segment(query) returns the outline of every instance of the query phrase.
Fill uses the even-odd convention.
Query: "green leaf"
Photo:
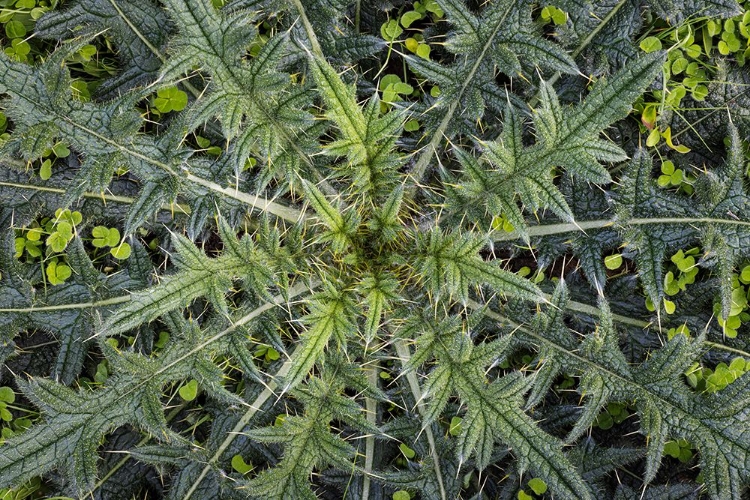
[[[431,49],[429,45],[425,44],[420,44],[417,48],[416,53],[418,56],[424,59],[429,60],[430,52],[431,54]]]
[[[197,380],[193,379],[187,383],[181,386],[178,392],[181,398],[185,401],[192,401],[196,398],[198,391],[198,384]]]
[[[399,166],[400,162],[392,151],[394,144],[403,122],[403,115],[395,110],[379,118],[379,103],[376,97],[372,98],[364,110],[357,104],[353,88],[345,84],[328,63],[314,55],[311,59],[311,69],[327,108],[327,117],[335,123],[343,136],[327,146],[327,153],[334,155],[345,155],[353,165],[350,175],[358,194],[363,194],[370,199],[389,195],[394,187],[393,180],[388,178],[387,174]],[[395,93],[412,93],[412,87],[403,83],[397,76],[388,75],[381,81]],[[389,80],[394,86],[388,85]]]
[[[171,191],[172,185],[153,182],[147,182],[141,190],[137,198],[131,205],[126,218],[124,232],[126,236],[133,234],[139,227],[157,212],[166,203],[173,200],[175,193]]]
[[[59,285],[65,282],[72,274],[71,268],[65,264],[58,263],[57,261],[53,260],[47,266],[45,271],[47,279],[52,285]]]
[[[53,146],[52,150],[53,154],[59,158],[65,158],[69,156],[70,155],[70,151],[66,145],[62,143],[58,143]]]
[[[209,261],[194,245],[175,236],[174,244],[182,250],[177,256],[185,271],[176,274],[151,289],[132,294],[130,302],[110,316],[101,330],[102,334],[112,335],[124,332],[141,324],[146,323],[189,303],[197,297],[210,295],[215,276],[239,274],[245,264],[230,257]],[[126,243],[122,243],[112,249],[125,248]],[[253,261],[246,264],[252,266]]]
[[[382,37],[387,41],[393,41],[401,35],[403,31],[396,20],[389,20],[381,26],[380,31]]]
[[[556,493],[574,498],[592,498],[590,491],[578,474],[559,449],[559,445],[556,440],[534,426],[524,412],[513,409],[513,404],[506,399],[517,389],[510,385],[499,382],[490,386],[484,395],[476,394],[477,400],[469,407],[463,422],[466,426],[458,442],[459,457],[465,457],[472,448],[477,447],[480,467],[487,463],[494,439],[499,438],[514,449],[528,450],[523,462],[528,463],[535,476],[542,478]]]
[[[449,51],[461,56],[453,67],[445,68],[421,58],[406,57],[408,63],[413,70],[438,84],[442,93],[437,102],[430,105],[430,113],[437,125],[429,144],[418,158],[413,170],[414,176],[419,182],[431,160],[433,153],[443,141],[444,135],[450,138],[456,131],[453,126],[458,108],[465,114],[470,113],[472,119],[480,119],[487,103],[504,109],[506,100],[505,94],[495,88],[495,68],[512,77],[521,70],[518,54],[523,54],[532,65],[539,65],[566,73],[578,73],[574,59],[557,45],[543,38],[533,26],[530,4],[514,4],[508,0],[489,3],[478,15],[460,0],[444,0],[438,3],[455,29],[450,33],[445,45]]]
[[[65,471],[72,482],[71,486],[82,493],[93,488],[97,473],[96,443],[109,431],[123,424],[134,412],[134,400],[129,404],[124,404],[112,393],[105,395],[97,391],[79,393],[47,379],[34,379],[29,382],[19,383],[27,397],[42,407],[47,419],[46,425],[37,425],[23,435],[7,440],[4,445],[4,452],[0,457],[0,487],[7,487],[22,482],[47,471],[57,464],[68,463]],[[121,390],[128,390],[121,384]],[[27,439],[32,434],[35,439]],[[133,381],[126,381],[130,386]]]
[[[108,241],[109,229],[105,226],[97,226],[92,229],[92,235],[93,239],[92,241],[92,245],[98,248],[102,248],[108,245]]]
[[[453,417],[451,420],[449,428],[449,433],[453,436],[459,435],[461,433],[461,429],[462,419],[459,417]]]
[[[345,137],[357,144],[364,144],[364,139],[367,132],[367,125],[361,112],[356,112],[360,109],[354,97],[354,89],[344,84],[330,65],[317,57],[313,57],[311,61],[313,73],[328,107],[331,119],[335,121]]]
[[[604,258],[604,264],[607,269],[612,270],[616,270],[621,267],[623,263],[623,259],[621,254],[614,254]]]
[[[128,243],[122,242],[120,244],[110,249],[110,254],[114,257],[119,260],[124,260],[128,258],[131,254],[131,247]]]
[[[12,20],[5,24],[5,30],[6,36],[10,39],[18,38],[22,38],[26,36],[27,32],[25,25],[21,22],[16,20]]]
[[[348,464],[349,457],[353,456],[355,451],[346,441],[329,432],[329,425],[334,415],[352,423],[352,418],[325,408],[325,402],[330,398],[335,399],[342,388],[341,382],[312,378],[305,387],[307,394],[304,398],[314,413],[300,416],[286,416],[280,426],[264,427],[251,430],[248,434],[253,439],[267,443],[281,443],[285,449],[284,456],[275,467],[265,470],[246,484],[255,495],[270,496],[274,498],[316,498],[307,480],[314,467],[322,467],[329,463],[340,467]]]
[[[403,13],[400,19],[401,25],[405,28],[409,28],[414,22],[419,20],[423,17],[422,14],[416,11],[410,11]]]
[[[113,247],[117,245],[120,240],[120,235],[119,231],[115,228],[109,228],[107,231],[105,238],[106,238],[106,246]]]
[[[305,189],[306,197],[320,218],[325,223],[329,230],[335,233],[339,233],[345,229],[344,219],[341,213],[330,203],[319,189],[312,183],[304,181],[303,185]]]
[[[0,401],[7,403],[14,403],[15,399],[15,394],[12,388],[4,386],[5,387],[0,387]]]
[[[37,35],[46,39],[54,38],[59,39],[69,37],[76,27],[84,27],[94,33],[107,29],[118,50],[118,70],[117,75],[103,74],[104,81],[97,91],[101,95],[112,98],[140,84],[150,83],[155,78],[161,63],[157,55],[150,47],[158,51],[163,49],[171,30],[164,28],[171,27],[165,11],[156,4],[145,2],[135,5],[125,2],[98,2],[95,9],[88,1],[67,2],[64,9],[57,8],[49,11],[36,22],[35,31]],[[86,44],[80,49],[90,51],[91,44]],[[34,9],[30,14],[36,20],[35,11],[42,9]]]
[[[247,464],[241,455],[237,454],[232,457],[231,464],[233,469],[241,474],[245,474],[250,471],[254,468],[252,464]]]
[[[513,273],[503,270],[492,264],[484,261],[477,254],[484,245],[482,240],[469,235],[455,234],[444,234],[439,231],[432,231],[425,235],[418,235],[417,244],[418,250],[415,262],[415,267],[434,293],[439,294],[445,292],[466,302],[468,296],[468,288],[471,283],[487,283],[500,293],[535,301],[543,300],[537,286]]]
[[[160,112],[165,113],[173,111],[182,111],[187,106],[188,100],[187,94],[175,87],[168,87],[157,90],[157,97],[153,100],[154,105]]]
[[[401,443],[399,446],[399,448],[401,452],[407,459],[411,459],[415,458],[416,454],[416,452],[405,444]]]
[[[641,425],[647,437],[648,442],[646,470],[644,479],[647,483],[652,481],[655,477],[661,464],[661,458],[663,453],[669,454],[667,447],[667,428],[658,409],[653,407],[650,402],[646,401],[640,405],[639,411],[641,418]]]
[[[658,51],[662,49],[662,44],[660,39],[654,36],[650,36],[645,38],[640,42],[639,46],[645,53],[649,53]]]
[[[51,169],[52,164],[51,160],[47,159],[41,164],[39,175],[42,180],[49,180],[52,174],[52,167]]]
[[[547,490],[547,486],[545,482],[539,478],[532,478],[528,483],[528,485],[536,495],[543,495]]]
[[[317,296],[310,305],[311,312],[306,316],[305,321],[311,325],[301,336],[301,345],[295,350],[288,373],[285,378],[284,392],[298,385],[305,378],[316,362],[321,357],[332,336],[341,344],[344,343],[347,336],[353,329],[351,318],[352,312],[354,306],[347,294],[332,290]]]

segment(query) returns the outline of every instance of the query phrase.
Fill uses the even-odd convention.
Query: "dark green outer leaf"
[[[109,98],[140,85],[150,83],[156,77],[162,61],[154,51],[163,47],[171,30],[166,13],[150,0],[144,0],[136,2],[125,0],[79,0],[66,5],[64,10],[54,10],[47,13],[35,23],[35,34],[43,38],[64,39],[75,35],[80,36],[80,27],[85,26],[85,30],[92,33],[106,29],[109,35],[114,37],[121,67],[116,76],[106,80],[96,91],[100,95]]]

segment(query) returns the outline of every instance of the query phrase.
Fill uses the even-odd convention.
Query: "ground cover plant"
[[[750,200],[748,193],[750,120],[750,3],[731,0],[520,1],[176,0],[0,0],[4,37],[0,65],[0,242],[0,494],[4,498],[534,499],[745,498],[750,480]]]

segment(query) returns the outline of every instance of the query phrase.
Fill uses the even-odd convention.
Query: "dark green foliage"
[[[658,193],[651,178],[653,168],[650,156],[643,151],[638,151],[624,175],[626,188],[620,191],[618,218],[627,229],[626,237],[639,252],[641,275],[644,288],[654,304],[663,298],[663,278],[662,263],[668,247],[673,247],[681,240],[701,240],[706,252],[713,255],[720,278],[722,296],[722,315],[727,318],[731,305],[731,272],[733,267],[746,253],[750,237],[750,225],[746,222],[750,216],[750,205],[746,196],[744,163],[738,131],[731,124],[728,130],[730,143],[726,164],[703,175],[697,180],[699,198],[698,202],[688,203],[679,197]],[[690,223],[676,222],[672,218]],[[660,218],[659,222],[648,222]]]
[[[741,12],[741,11],[736,1],[726,0],[697,1],[693,0],[689,0],[682,2],[675,1],[659,2],[651,0],[648,3],[654,10],[656,14],[665,19],[670,20],[673,18],[678,21],[690,16],[700,16],[725,18],[734,16]]]
[[[480,207],[484,208],[484,214],[474,212],[473,220],[483,216],[490,219],[498,213],[503,214],[525,238],[526,224],[515,197],[519,196],[530,210],[549,208],[563,220],[574,221],[573,215],[565,199],[552,182],[552,168],[563,166],[581,180],[599,184],[611,182],[610,174],[597,162],[602,161],[615,162],[624,160],[627,156],[618,146],[598,139],[602,130],[627,113],[630,103],[654,77],[663,60],[661,54],[654,54],[618,73],[609,81],[600,83],[576,110],[562,109],[554,90],[543,81],[540,87],[541,108],[533,111],[537,141],[532,147],[523,147],[523,125],[519,116],[511,109],[506,112],[503,131],[497,141],[483,143],[484,154],[482,160],[490,168],[485,168],[463,152],[456,153],[468,177],[468,182],[459,185],[455,192],[459,206],[466,205],[473,211]]]
[[[106,36],[113,38],[118,51],[118,58],[121,65],[118,75],[102,83],[96,92],[103,97],[114,97],[137,86],[150,84],[157,76],[163,61],[162,53],[172,30],[165,12],[156,4],[148,0],[140,2],[128,0],[121,1],[81,2],[73,3],[71,7],[60,11],[54,11],[44,16],[36,25],[36,34],[44,38],[59,39],[97,34],[106,30]]]
[[[750,285],[750,220],[744,56],[711,56],[713,103],[724,110],[659,108],[659,120],[675,129],[667,144],[643,147],[655,124],[645,118],[659,91],[675,92],[665,72],[666,50],[641,54],[640,39],[692,16],[736,17],[742,6],[732,1],[641,2],[424,0],[413,2],[159,0],[155,2],[74,0],[40,18],[33,34],[56,42],[34,65],[0,53],[0,108],[7,119],[0,145],[0,327],[1,395],[0,488],[16,488],[41,475],[44,494],[100,498],[425,498],[526,498],[533,489],[543,498],[743,498],[750,483],[750,388],[746,286]],[[89,42],[117,54],[117,75],[98,79],[92,101],[72,89],[85,72],[75,58]],[[656,181],[667,159],[689,175],[689,187]],[[386,75],[403,83],[396,99],[379,84]],[[561,9],[549,24],[541,9]]]

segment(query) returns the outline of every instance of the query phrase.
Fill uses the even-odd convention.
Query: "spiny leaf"
[[[140,85],[148,83],[156,77],[162,62],[158,51],[165,45],[170,28],[166,13],[150,0],[137,3],[113,0],[105,1],[79,0],[66,5],[64,10],[48,12],[37,21],[35,28],[36,35],[46,38],[65,38],[82,28],[92,34],[106,29],[109,35],[115,38],[121,67],[117,75],[104,81],[97,91],[99,95],[111,97]]]
[[[612,179],[607,171],[587,149],[592,141],[601,145],[600,133],[614,121],[625,116],[636,97],[644,90],[660,69],[664,56],[659,52],[644,57],[604,82],[599,82],[579,106],[563,110],[551,86],[542,82],[540,89],[542,108],[535,111],[535,124],[539,136],[535,145],[523,147],[521,122],[512,108],[506,110],[503,130],[498,140],[482,143],[484,150],[481,163],[473,162],[468,155],[459,153],[458,157],[466,171],[466,180],[459,185],[459,189],[453,190],[455,205],[469,214],[473,219],[481,222],[498,213],[504,214],[522,235],[526,236],[526,223],[517,204],[519,200],[531,210],[549,208],[563,220],[574,221],[573,214],[563,195],[552,182],[551,174],[554,168],[563,166],[583,180],[598,183],[608,183]],[[618,148],[598,145],[595,151],[597,156],[607,161],[621,158]],[[572,111],[571,119],[563,120],[562,116]],[[476,207],[484,207],[483,214]]]
[[[310,306],[310,313],[305,317],[305,321],[312,326],[302,334],[301,345],[295,351],[289,371],[285,378],[285,392],[299,384],[307,375],[315,363],[322,355],[331,337],[335,338],[339,344],[345,344],[347,337],[354,331],[354,326],[351,320],[353,313],[354,305],[347,293],[334,290],[330,290],[315,297]]]
[[[356,188],[355,194],[363,194],[373,201],[389,192],[394,183],[388,174],[402,163],[393,152],[395,140],[403,123],[403,115],[397,111],[392,111],[380,117],[380,101],[377,95],[373,96],[364,110],[358,106],[353,88],[345,84],[328,63],[317,56],[310,56],[312,72],[319,86],[319,90],[327,107],[327,116],[336,123],[343,137],[327,146],[327,153],[334,155],[347,156],[352,168],[350,175]]]
[[[344,218],[340,212],[332,205],[315,185],[306,181],[302,181],[306,192],[307,198],[318,215],[331,231],[335,233],[345,230]]]
[[[345,136],[350,142],[350,146],[355,150],[354,155],[366,156],[366,152],[360,153],[355,152],[357,147],[364,147],[367,133],[367,125],[364,117],[355,99],[353,88],[344,84],[328,63],[318,57],[311,57],[311,68],[328,108],[329,117],[335,122]]]
[[[79,395],[72,390],[46,379],[36,379],[26,383],[20,384],[27,396],[41,405],[44,409],[48,423],[31,431],[36,437],[32,440],[22,437],[9,440],[4,444],[4,452],[0,457],[0,487],[8,487],[22,482],[47,471],[63,460],[70,460],[72,467],[67,470],[74,489],[82,493],[91,489],[96,479],[97,471],[96,443],[104,434],[131,419],[138,401],[134,399],[124,406],[114,392],[85,394]],[[133,381],[127,381],[127,385],[119,387],[124,390]]]
[[[113,335],[127,331],[141,324],[149,322],[178,308],[185,306],[198,297],[217,297],[217,286],[227,286],[229,282],[222,281],[222,276],[226,279],[243,274],[246,268],[255,264],[252,260],[244,261],[228,255],[218,259],[209,260],[192,242],[179,235],[173,234],[173,243],[178,250],[175,259],[183,270],[168,278],[155,288],[132,294],[130,303],[115,312],[100,330],[100,334]],[[220,309],[224,307],[221,299],[217,299]]]
[[[426,281],[433,293],[439,294],[445,291],[465,302],[468,298],[468,287],[470,283],[488,283],[498,292],[531,300],[542,300],[539,290],[527,280],[484,261],[479,257],[478,252],[484,245],[483,241],[468,235],[454,234],[444,234],[439,231],[432,231],[426,235],[418,235],[417,240],[418,252],[415,266]]]

